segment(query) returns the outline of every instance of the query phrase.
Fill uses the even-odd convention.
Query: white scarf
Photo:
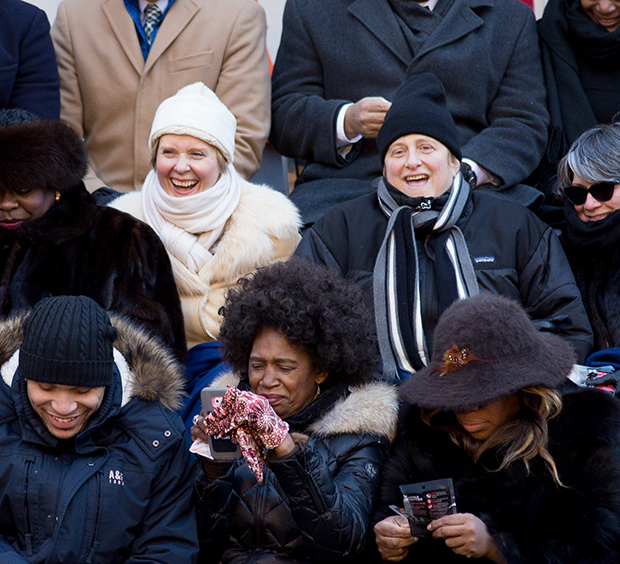
[[[214,186],[196,194],[176,197],[166,193],[160,183],[155,171],[151,170],[147,176],[142,189],[142,206],[145,220],[159,235],[168,251],[185,265],[193,272],[198,272],[213,256],[210,249],[220,236],[227,221],[239,203],[241,190],[239,176],[233,166],[229,165]]]

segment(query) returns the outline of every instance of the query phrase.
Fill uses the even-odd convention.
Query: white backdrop
[[[267,41],[269,52],[274,60],[278,48],[282,25],[282,14],[286,0],[258,0],[265,10],[267,17],[268,26]],[[61,0],[27,0],[28,2],[37,6],[45,10],[51,23],[54,21],[58,6]],[[224,2],[227,0],[220,0]]]

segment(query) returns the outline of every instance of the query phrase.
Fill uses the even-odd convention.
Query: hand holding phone
[[[211,435],[207,435],[207,439],[210,447],[212,456],[214,460],[232,460],[241,458],[241,450],[239,444],[233,443],[230,435],[220,438],[216,438]],[[227,390],[225,387],[205,387],[201,393],[202,408],[205,416],[221,404],[223,397]]]

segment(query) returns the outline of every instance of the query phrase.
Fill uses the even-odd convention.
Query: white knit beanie
[[[234,116],[219,99],[216,94],[201,82],[197,82],[182,88],[173,96],[163,101],[158,108],[154,118],[149,139],[149,148],[151,152],[159,139],[165,134],[188,135],[197,138],[218,148],[222,153],[229,164],[233,162],[235,145],[236,120]]]

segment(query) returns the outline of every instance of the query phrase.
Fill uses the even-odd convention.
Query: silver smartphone
[[[212,455],[215,460],[232,460],[241,458],[241,451],[239,445],[232,442],[230,435],[220,439],[207,435],[208,440]],[[204,387],[201,392],[202,409],[205,416],[219,406],[227,389],[226,387]]]

